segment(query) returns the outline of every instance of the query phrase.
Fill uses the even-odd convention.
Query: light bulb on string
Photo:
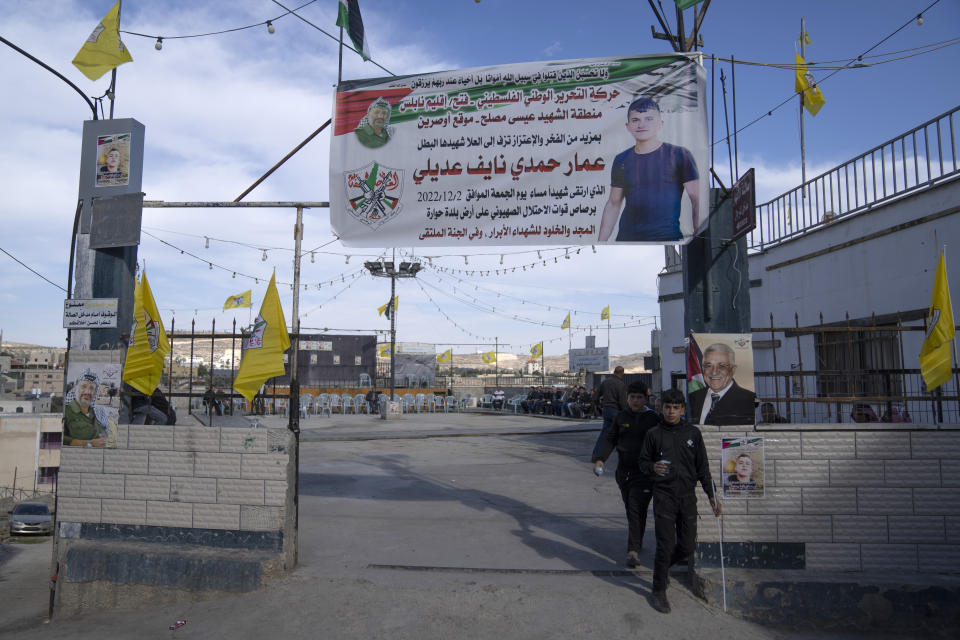
[[[155,43],[154,48],[159,51],[162,50],[163,46],[162,41],[162,37],[158,37]]]
[[[232,275],[232,279],[235,279],[236,277],[236,272],[233,272]]]
[[[209,237],[204,236],[205,242],[205,248],[208,249],[209,249]]]
[[[269,34],[274,34],[276,30],[274,26],[271,21],[268,20],[266,23],[267,30]]]
[[[350,258],[351,257],[350,255],[346,255],[345,260],[345,264],[349,264]]]
[[[208,263],[209,270],[212,270],[213,268],[213,267],[212,263]]]
[[[262,251],[262,255],[261,260],[263,261],[267,261],[268,259],[267,251],[264,248]]]
[[[311,263],[315,263],[315,252],[313,251],[310,252]]]

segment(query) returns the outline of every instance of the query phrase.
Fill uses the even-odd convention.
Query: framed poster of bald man
[[[692,423],[722,426],[737,425],[753,425],[755,421],[755,394],[751,334],[695,334],[690,335],[687,357],[688,400],[690,411],[689,418]]]

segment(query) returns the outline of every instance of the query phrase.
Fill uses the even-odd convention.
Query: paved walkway
[[[669,593],[674,610],[670,616],[657,613],[648,605],[653,545],[652,531],[648,531],[641,570],[627,571],[623,566],[626,530],[621,501],[612,474],[594,477],[587,459],[600,424],[524,417],[465,414],[415,415],[387,422],[363,415],[302,420],[299,566],[272,587],[250,594],[128,610],[93,611],[76,617],[57,617],[48,625],[27,624],[9,635],[0,627],[0,638],[253,638],[257,637],[433,640],[494,639],[655,638],[659,640],[698,638],[848,638],[852,634],[793,633],[769,629],[734,618],[694,598],[681,579],[673,580]],[[0,578],[0,603],[16,587]],[[174,621],[186,619],[188,623],[173,633],[166,629]],[[263,422],[280,427],[285,420],[267,417]]]

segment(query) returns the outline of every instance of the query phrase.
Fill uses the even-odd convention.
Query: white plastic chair
[[[427,410],[429,413],[430,405],[430,401],[424,393],[417,393],[416,396],[416,410],[419,414],[423,410]]]
[[[457,400],[455,396],[450,395],[445,397],[444,402],[444,409],[445,413],[450,411],[451,409],[455,411],[459,411],[459,405]]]
[[[409,413],[413,412],[416,408],[416,399],[412,393],[408,393],[403,395],[402,400],[404,413]]]
[[[492,394],[483,394],[480,399],[479,404],[479,408],[486,408],[493,409],[493,398]]]
[[[370,413],[370,409],[366,401],[364,394],[359,393],[354,396],[353,401],[354,410],[357,415],[362,411],[368,414]]]
[[[353,401],[353,397],[348,394],[342,394],[341,399],[341,406],[342,414],[347,414],[348,410],[352,411],[356,413]]]
[[[460,409],[464,409],[468,407],[470,399],[472,398],[472,394],[466,392],[461,398],[459,402]]]
[[[300,404],[299,408],[301,417],[306,418],[310,412],[314,402],[312,394],[301,394],[300,399]]]
[[[513,407],[514,413],[519,413],[520,406],[525,397],[524,395],[515,395],[506,401],[506,405]]]
[[[359,386],[363,387],[367,387],[372,386],[372,383],[370,375],[366,373],[359,373]]]
[[[327,409],[332,418],[332,414],[336,409],[342,413],[340,397],[336,394],[329,394],[327,404]]]

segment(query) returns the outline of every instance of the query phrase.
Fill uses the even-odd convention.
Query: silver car
[[[47,504],[40,502],[20,502],[8,514],[10,535],[33,534],[53,534],[53,519]]]

